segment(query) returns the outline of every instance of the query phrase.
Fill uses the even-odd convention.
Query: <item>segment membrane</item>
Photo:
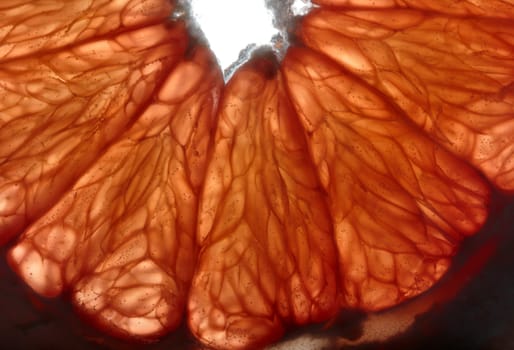
[[[511,20],[467,19],[427,15],[419,11],[395,10],[344,12],[322,10],[313,13],[305,18],[300,34],[304,42],[313,49],[324,53],[386,95],[435,141],[481,170],[491,182],[503,191],[514,192],[514,26]]]
[[[294,106],[305,130],[310,151],[322,183],[328,194],[334,227],[334,234],[339,255],[339,265],[344,305],[366,310],[377,310],[395,305],[426,290],[438,280],[447,269],[462,237],[476,232],[486,220],[489,191],[487,186],[472,168],[434,143],[407,122],[402,115],[365,84],[348,74],[326,57],[305,49],[292,49],[286,58],[283,69]]]
[[[0,66],[0,243],[4,243],[17,234],[52,206],[69,187],[134,120],[141,113],[162,77],[173,67],[184,53],[186,44],[186,33],[182,26],[155,25],[116,36],[111,39],[99,40],[58,52],[5,63]]]
[[[280,338],[287,323],[304,324],[325,320],[338,311],[336,280],[337,268],[329,215],[324,196],[310,162],[300,126],[285,94],[281,76],[272,76],[270,62],[262,60],[252,62],[237,73],[227,87],[220,111],[214,146],[200,203],[198,227],[198,239],[201,249],[189,301],[189,324],[192,331],[201,341],[217,348],[232,349],[258,347]]]
[[[159,98],[150,105],[129,131],[107,150],[50,211],[34,223],[24,234],[9,254],[11,266],[39,295],[54,296],[65,290],[71,290],[73,301],[77,308],[108,332],[126,337],[156,337],[176,328],[182,320],[184,307],[196,261],[197,251],[194,237],[199,187],[203,179],[205,160],[221,82],[220,72],[216,70],[206,51],[200,49],[190,61],[183,61],[167,79],[158,94]]]
[[[514,2],[511,0],[415,0],[322,0],[313,0],[313,3],[330,7],[337,7],[344,9],[359,8],[380,10],[378,9],[397,8],[419,9],[428,12],[462,16],[472,16],[504,18],[514,18]]]
[[[80,43],[91,38],[96,38],[109,34],[131,29],[137,26],[148,26],[166,18],[172,10],[172,2],[165,0],[91,0],[87,1],[81,0],[51,1],[43,0],[3,0],[0,4],[0,16],[2,23],[0,30],[0,61],[6,60],[65,47],[72,44]]]

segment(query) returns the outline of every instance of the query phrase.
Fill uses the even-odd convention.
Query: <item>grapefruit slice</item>
[[[199,187],[203,179],[206,153],[222,77],[205,50],[199,50],[191,60],[182,61],[169,76],[155,96],[155,100],[142,114],[135,124],[113,144],[59,201],[56,205],[25,232],[18,243],[9,253],[10,264],[29,286],[41,295],[56,296],[64,290],[71,290],[73,301],[76,307],[108,333],[129,337],[144,338],[162,335],[180,324],[196,259],[195,224]]]
[[[360,309],[376,310],[395,305],[426,290],[438,280],[450,265],[450,260],[463,236],[477,232],[487,217],[489,192],[488,187],[473,169],[435,144],[413,127],[379,95],[353,76],[346,73],[325,57],[308,50],[291,49],[285,59],[283,68],[294,106],[306,132],[310,151],[322,184],[328,194],[334,228],[334,235],[339,255],[339,267],[345,305]]]
[[[91,39],[95,41],[107,34],[112,35],[130,28],[142,27],[163,22],[173,9],[173,2],[158,0],[119,0],[115,1],[95,0],[86,1],[78,0],[56,1],[37,0],[33,1],[19,0],[4,0],[0,5],[0,18],[2,18],[2,27],[0,31],[0,57],[2,61],[15,58],[61,48]]]
[[[510,192],[514,191],[514,40],[514,25],[511,20],[464,18],[449,17],[410,10],[354,11],[338,11],[320,10],[312,13],[305,18],[299,34],[308,46],[327,55],[389,97],[415,123],[419,126],[437,142],[480,169],[499,189]]]
[[[383,0],[379,1],[373,0],[313,0],[314,3],[327,7],[335,7],[343,10],[363,8],[379,10],[391,8],[399,8],[418,9],[428,12],[433,12],[451,15],[481,17],[514,18],[514,3],[510,0],[440,0],[436,1],[426,0]]]
[[[199,259],[189,298],[189,324],[192,331],[201,341],[218,348],[231,349],[259,347],[279,338],[284,330],[284,324],[303,324],[327,320],[337,308],[336,264],[330,219],[324,197],[310,160],[300,126],[286,95],[281,75],[275,73],[272,63],[266,60],[258,60],[242,68],[233,78],[227,87],[220,108],[213,150],[200,202],[197,237],[200,247]]]
[[[179,25],[172,28],[159,24],[124,33],[109,39],[98,40],[52,53],[4,62],[0,68],[0,85],[1,105],[0,130],[0,242],[4,243],[24,229],[29,223],[43,214],[98,157],[108,145],[118,138],[125,128],[139,116],[165,73],[183,56],[186,44],[185,29]]]
[[[514,192],[513,85],[513,30],[514,6],[511,1],[420,1],[318,0],[320,7],[301,21],[297,30],[301,48],[291,48],[279,66],[266,58],[257,58],[243,67],[223,91],[220,72],[206,50],[190,48],[184,24],[167,19],[173,6],[168,0],[65,2],[8,0],[0,3],[0,17],[6,19],[0,37],[0,244],[24,231],[7,256],[12,267],[35,292],[52,298],[68,291],[76,308],[103,331],[127,339],[155,339],[177,328],[185,317],[192,333],[203,344],[217,348],[256,348],[277,340],[291,326],[327,321],[343,308],[374,311],[392,307],[427,290],[444,275],[463,238],[478,232],[489,212],[489,182],[504,192]]]

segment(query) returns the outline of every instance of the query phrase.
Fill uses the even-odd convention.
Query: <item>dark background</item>
[[[437,287],[444,288],[465,264],[473,258],[484,244],[495,242],[493,255],[479,271],[470,276],[463,288],[449,301],[435,306],[428,312],[417,317],[415,323],[404,333],[391,339],[386,343],[376,343],[347,346],[343,349],[360,350],[444,349],[487,350],[514,350],[514,200],[495,194],[491,216],[481,233],[466,240],[452,268]],[[136,344],[126,343],[103,335],[80,320],[73,312],[69,303],[61,299],[47,300],[39,298],[20,282],[6,265],[4,248],[0,253],[0,348],[12,350],[21,349],[75,350],[90,349],[142,350],[159,349],[194,349],[198,347],[184,328],[155,344]],[[361,335],[360,323],[365,316],[356,314],[326,331],[320,331],[318,326],[297,331],[288,338],[298,337],[301,333],[316,337],[328,337],[332,339],[342,336],[355,339]],[[327,349],[337,347],[331,344]]]

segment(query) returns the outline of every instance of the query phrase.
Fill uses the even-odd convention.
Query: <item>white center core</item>
[[[216,0],[194,0],[191,2],[192,8],[192,14],[201,28],[211,48],[214,52],[222,69],[225,69],[232,65],[238,58],[241,51],[251,44],[258,46],[269,44],[272,37],[280,32],[273,25],[273,15],[270,10],[266,9],[264,0]]]
[[[189,15],[195,25],[202,33],[216,57],[227,79],[231,76],[234,70],[248,59],[253,51],[261,47],[268,47],[274,51],[280,56],[288,45],[287,31],[286,24],[296,16],[305,14],[312,7],[310,0],[189,0]]]

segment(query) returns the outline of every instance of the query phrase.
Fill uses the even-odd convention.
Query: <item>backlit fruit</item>
[[[511,194],[514,190],[514,3],[507,1],[315,1],[319,6],[301,19],[294,31],[296,39],[281,62],[262,51],[236,71],[227,85],[209,50],[189,39],[185,23],[169,19],[174,7],[167,1],[11,1],[0,3],[0,242],[5,243],[16,237],[7,257],[12,268],[38,294],[51,298],[67,292],[75,308],[104,332],[126,339],[155,340],[176,329],[184,321],[199,342],[218,349],[260,348],[277,340],[291,327],[329,321],[349,308],[369,312],[391,308],[430,289],[445,274],[464,237],[476,234],[488,217],[491,188]]]

